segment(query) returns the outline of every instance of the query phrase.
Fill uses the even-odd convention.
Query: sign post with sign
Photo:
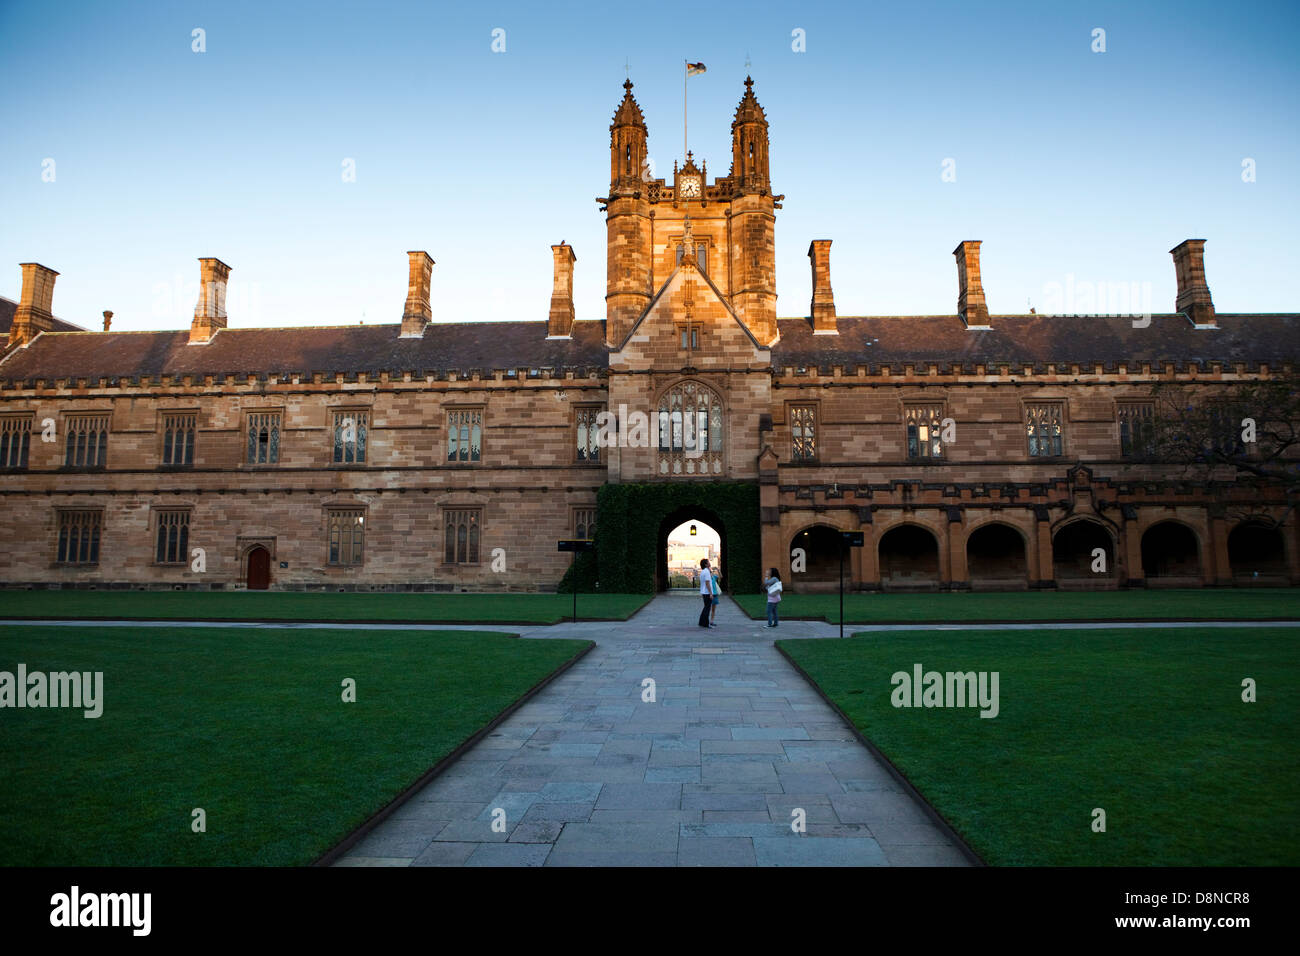
[[[578,588],[578,579],[576,569],[576,557],[579,552],[587,552],[594,551],[595,547],[594,541],[590,539],[566,539],[557,541],[557,550],[561,552],[570,552],[574,554],[571,563],[571,567],[573,583],[573,621],[576,625],[577,619],[576,609]]]
[[[844,594],[844,559],[846,547],[864,547],[864,533],[860,531],[856,532],[841,531],[840,535],[841,539],[839,588],[840,600],[840,638],[843,638],[844,614],[843,598]]]

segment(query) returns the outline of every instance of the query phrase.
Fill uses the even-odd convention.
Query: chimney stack
[[[200,288],[188,344],[206,344],[217,331],[227,327],[226,301],[227,283],[231,267],[217,258],[200,258]]]
[[[110,331],[112,317],[114,313],[106,309],[103,313],[103,331],[106,332]]]
[[[20,300],[14,315],[9,340],[11,346],[25,345],[42,332],[53,330],[52,297],[55,279],[59,273],[37,263],[21,263],[22,283]]]
[[[808,250],[812,272],[812,298],[810,308],[814,334],[837,334],[836,311],[830,277],[829,253],[832,240],[813,240]]]
[[[1194,326],[1213,328],[1217,327],[1214,307],[1206,279],[1203,259],[1205,239],[1190,239],[1183,242],[1170,251],[1174,259],[1177,282],[1177,294],[1174,311],[1186,313]]]
[[[570,338],[575,317],[575,311],[573,299],[573,282],[575,255],[571,246],[562,241],[560,244],[551,246],[553,257],[553,287],[548,320],[548,338]]]
[[[426,251],[408,251],[409,268],[408,292],[402,317],[400,337],[422,337],[432,318],[430,291],[432,268],[435,263]]]
[[[958,269],[959,290],[957,311],[961,316],[967,328],[977,327],[982,328],[989,326],[989,315],[982,283],[980,267],[980,240],[968,240],[960,243],[954,251]]]

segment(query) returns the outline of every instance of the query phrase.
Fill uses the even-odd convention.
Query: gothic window
[[[1057,403],[1027,405],[1027,425],[1028,449],[1030,457],[1054,457],[1063,455],[1063,406]]]
[[[944,406],[937,404],[917,404],[905,406],[905,414],[907,453],[908,459],[933,459],[942,457],[941,426]]]
[[[360,566],[363,562],[364,530],[365,514],[363,510],[349,509],[332,509],[327,512],[328,526],[328,563],[333,566]]]
[[[575,429],[576,447],[576,461],[581,462],[596,463],[600,461],[599,428],[597,422],[598,416],[604,409],[597,406],[581,406],[576,409]]]
[[[722,403],[717,394],[701,383],[686,381],[673,386],[660,400],[657,415],[659,473],[663,475],[686,476],[721,475],[723,468],[723,426]]]
[[[368,423],[368,413],[361,410],[341,410],[334,413],[333,459],[334,464],[360,464],[366,462],[366,454]]]
[[[791,407],[792,461],[803,461],[814,461],[817,456],[816,433],[816,405],[797,405]]]
[[[63,564],[98,564],[100,540],[103,514],[102,510],[59,510],[59,526],[56,562]]]
[[[188,534],[190,515],[189,510],[171,510],[157,512],[155,564],[185,564],[188,560]]]
[[[699,349],[699,327],[692,324],[678,326],[680,346],[683,349]]]
[[[77,468],[104,468],[106,464],[106,449],[108,436],[109,416],[105,415],[74,415],[66,418],[64,424],[66,436],[65,449],[65,466]]]
[[[481,509],[462,509],[444,511],[444,547],[445,563],[450,564],[475,565],[479,563],[481,514]]]
[[[477,463],[481,461],[481,448],[483,413],[481,409],[458,409],[448,413],[448,462],[469,463]]]
[[[33,420],[33,416],[8,416],[0,418],[0,469],[27,469],[30,443]]]
[[[574,509],[574,537],[578,539],[594,539],[596,532],[596,510],[591,508]]]
[[[194,412],[164,413],[163,420],[163,442],[161,464],[166,467],[193,467],[197,414]]]
[[[1118,405],[1118,415],[1120,432],[1121,454],[1125,457],[1134,457],[1144,455],[1149,449],[1154,431],[1154,402],[1129,403],[1125,402]]]
[[[281,426],[281,412],[260,412],[247,415],[247,431],[246,464],[277,464]]]

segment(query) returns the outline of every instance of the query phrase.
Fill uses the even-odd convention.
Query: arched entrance
[[[269,588],[270,580],[270,555],[268,550],[261,546],[255,546],[247,553],[247,588],[251,590],[265,590]]]
[[[1053,574],[1059,586],[1079,588],[1114,586],[1118,571],[1113,537],[1105,526],[1094,520],[1085,519],[1072,522],[1058,529],[1053,538]],[[1097,548],[1104,553],[1104,571],[1093,571]]]
[[[680,566],[669,569],[669,536],[684,525],[687,530],[680,536],[684,541],[690,542],[689,527],[693,522],[697,528],[695,538],[702,542],[712,539],[716,533],[716,559],[710,559],[710,565],[719,567],[721,572],[720,580],[723,590],[732,590],[727,564],[727,539],[725,526],[718,515],[710,510],[695,506],[687,506],[673,511],[661,520],[657,537],[657,555],[656,590],[664,591],[675,585],[683,587],[681,576],[688,571],[688,565],[693,565],[693,574],[686,575],[688,582],[698,582],[699,557],[709,557],[707,547],[702,543],[693,547],[674,548],[674,553],[681,556],[677,562]],[[699,586],[689,583],[684,586]]]
[[[1200,583],[1201,571],[1198,542],[1195,533],[1187,526],[1175,521],[1163,521],[1149,527],[1142,536],[1141,545],[1143,573],[1148,583],[1155,586],[1193,586]]]
[[[1228,538],[1228,558],[1235,584],[1265,583],[1270,584],[1285,584],[1287,577],[1285,545],[1280,529],[1260,522],[1251,521],[1240,524],[1232,530]]]
[[[1026,587],[1028,582],[1025,540],[1019,531],[1009,525],[998,523],[991,523],[980,526],[971,533],[967,541],[967,559],[969,580],[972,587],[989,589]]]
[[[809,592],[838,591],[840,576],[840,550],[842,546],[841,534],[837,529],[823,525],[813,525],[798,532],[791,541],[789,550],[791,555],[788,575],[782,568],[787,588],[792,591]],[[845,554],[845,570],[846,588],[850,579],[849,561],[850,555]],[[802,557],[802,570],[796,570],[798,560]],[[795,550],[803,551],[801,557]]]
[[[878,552],[882,588],[895,590],[904,589],[934,589],[940,585],[938,540],[930,531],[918,525],[904,524],[891,529],[880,540]]]

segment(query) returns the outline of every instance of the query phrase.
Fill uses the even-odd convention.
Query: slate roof
[[[838,335],[814,335],[808,319],[779,319],[780,340],[772,347],[774,367],[936,364],[942,369],[956,362],[969,369],[975,365],[1071,363],[1104,365],[1172,362],[1181,367],[1192,362],[1245,362],[1253,367],[1261,362],[1300,361],[1300,314],[1217,314],[1218,330],[1195,329],[1183,314],[1151,315],[1149,327],[1135,328],[1131,317],[1050,317],[1038,315],[991,316],[989,330],[967,330],[958,315],[837,317]]]
[[[11,330],[18,303],[0,296],[0,353],[7,347],[9,334]],[[82,327],[55,317],[54,322],[54,328],[59,331],[85,331]]]
[[[422,338],[400,338],[398,325],[349,326],[219,330],[207,344],[189,345],[189,331],[47,333],[0,360],[0,382],[83,377],[87,379],[167,375],[215,375],[261,373],[435,372],[449,370],[543,368],[574,370],[607,367],[604,321],[575,321],[572,339],[546,339],[546,321],[437,323],[428,326]]]
[[[222,329],[205,345],[188,345],[189,331],[112,332],[62,331],[42,334],[25,348],[11,350],[0,359],[0,382],[196,375],[387,372],[424,374],[457,371],[534,368],[581,372],[609,367],[604,321],[575,321],[572,339],[547,339],[545,321],[432,323],[420,339],[400,338],[398,325]],[[808,318],[778,319],[781,337],[771,350],[773,368],[871,367],[936,364],[944,373],[955,363],[970,373],[976,364],[1024,366],[1101,363],[1111,371],[1119,363],[1174,363],[1180,370],[1192,363],[1265,363],[1300,362],[1300,314],[1218,314],[1218,330],[1194,329],[1183,314],[1152,315],[1148,328],[1134,328],[1130,317],[1049,317],[1033,315],[992,316],[989,330],[967,330],[957,315],[837,317],[838,335],[814,335]],[[14,303],[0,298],[0,328],[7,332]],[[63,330],[77,327],[56,320]]]

